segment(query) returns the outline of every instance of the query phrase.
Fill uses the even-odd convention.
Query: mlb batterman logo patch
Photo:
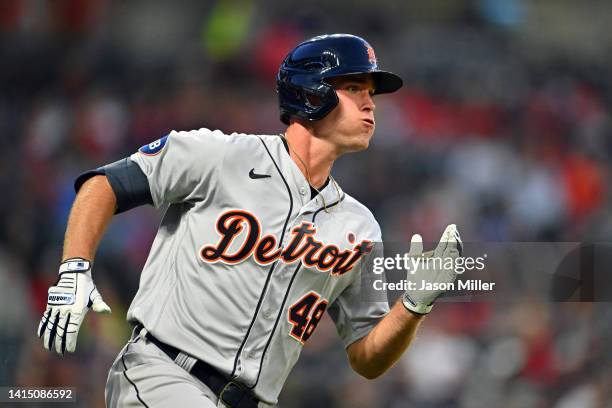
[[[165,145],[167,140],[168,136],[165,136],[153,142],[143,146],[138,151],[145,155],[152,156],[159,154]]]

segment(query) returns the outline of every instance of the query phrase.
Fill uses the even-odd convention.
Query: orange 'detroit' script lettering
[[[221,214],[216,223],[216,230],[221,237],[215,245],[204,245],[200,251],[200,257],[205,262],[211,263],[222,262],[228,264],[237,264],[252,256],[258,264],[265,265],[279,260],[285,263],[292,263],[298,261],[309,267],[315,267],[321,271],[331,271],[332,275],[341,275],[351,270],[362,255],[370,252],[372,248],[372,242],[368,240],[363,240],[351,249],[341,250],[337,245],[331,244],[327,245],[314,238],[317,228],[310,222],[303,222],[291,230],[291,239],[283,249],[277,246],[278,239],[273,234],[263,235],[261,225],[256,216],[245,210],[231,210]],[[239,237],[244,240],[239,249],[230,251],[231,244]]]

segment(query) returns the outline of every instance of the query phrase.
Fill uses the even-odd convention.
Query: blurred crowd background
[[[607,1],[527,0],[332,1],[162,0],[1,0],[0,5],[0,187],[4,198],[0,202],[0,385],[77,387],[78,407],[102,407],[107,370],[130,334],[124,318],[161,216],[151,208],[139,208],[115,218],[98,252],[94,277],[113,314],[109,317],[88,316],[79,337],[77,353],[61,358],[46,352],[34,334],[46,302],[46,288],[55,281],[67,216],[74,197],[73,180],[81,172],[119,159],[174,129],[212,128],[230,132],[281,133],[273,77],[284,54],[301,40],[326,32],[348,32],[363,36],[375,47],[380,65],[403,76],[406,86],[398,93],[377,98],[377,129],[370,150],[338,160],[333,173],[346,191],[367,205],[380,221],[385,240],[408,241],[415,231],[434,242],[447,223],[457,223],[465,241],[608,241],[612,233],[612,203],[608,186],[612,168],[612,3]],[[607,303],[546,303],[534,296],[518,296],[509,304],[449,303],[439,305],[427,319],[411,349],[389,373],[373,382],[362,379],[351,371],[333,325],[326,318],[305,348],[281,396],[281,407],[612,407],[612,306]]]

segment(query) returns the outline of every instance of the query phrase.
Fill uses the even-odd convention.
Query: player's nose
[[[362,110],[366,112],[374,112],[376,108],[372,95],[368,92],[364,92],[365,97],[364,98],[362,105]]]

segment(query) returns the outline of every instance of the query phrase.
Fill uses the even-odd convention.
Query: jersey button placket
[[[265,309],[263,312],[263,314],[264,318],[269,319],[273,318],[274,316],[274,314],[271,309]]]

